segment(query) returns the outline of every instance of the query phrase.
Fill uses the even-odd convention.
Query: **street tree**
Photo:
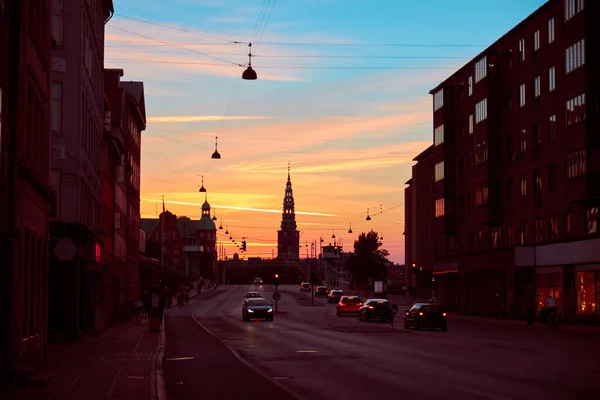
[[[386,272],[385,267],[389,261],[388,258],[389,252],[382,248],[382,243],[377,232],[372,230],[367,233],[362,232],[354,243],[354,253],[348,258],[348,269],[352,276],[353,282],[359,284],[364,283],[370,280],[385,278]]]

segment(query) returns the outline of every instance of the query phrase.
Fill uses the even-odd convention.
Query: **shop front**
[[[585,265],[576,267],[576,279],[577,305],[576,320],[585,323],[597,323],[600,321],[598,309],[598,302],[600,294],[600,264],[594,265]]]

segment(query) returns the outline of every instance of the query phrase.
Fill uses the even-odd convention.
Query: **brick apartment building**
[[[46,320],[48,235],[48,214],[53,195],[49,185],[50,126],[51,32],[50,14],[51,4],[49,0],[24,0],[20,1],[0,1],[0,47],[3,51],[0,66],[0,382],[19,366],[34,366],[44,361],[47,338]]]
[[[597,1],[574,0],[550,0],[433,90],[433,146],[416,164],[429,169],[429,177],[413,178],[407,191],[411,196],[411,206],[407,211],[407,218],[431,221],[431,237],[413,237],[423,226],[419,224],[407,225],[407,265],[410,271],[416,255],[432,242],[434,247],[431,283],[443,304],[470,313],[492,313],[497,310],[516,317],[523,316],[527,306],[542,307],[549,294],[558,299],[560,316],[569,320],[598,321],[598,298],[600,294],[600,237],[598,233],[598,208],[600,201],[600,77],[595,73],[600,67],[597,54],[600,38],[599,25],[600,5]],[[416,208],[423,200],[429,203],[428,211]]]

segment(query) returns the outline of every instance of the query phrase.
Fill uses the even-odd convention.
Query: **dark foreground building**
[[[598,321],[598,301],[600,285],[600,237],[598,233],[598,208],[600,204],[600,135],[599,62],[594,50],[599,48],[600,35],[598,22],[600,2],[579,0],[550,0],[484,51],[433,90],[433,167],[430,171],[435,261],[431,283],[445,305],[470,313],[506,314],[520,318],[529,306],[540,309],[549,295],[557,298],[560,316],[570,320]],[[420,202],[413,195],[412,204]]]

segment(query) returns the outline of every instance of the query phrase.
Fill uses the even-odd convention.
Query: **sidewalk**
[[[142,322],[130,321],[122,322],[102,332],[84,334],[77,343],[48,344],[48,361],[46,365],[37,369],[36,372],[50,375],[50,380],[45,386],[37,387],[25,386],[8,389],[7,393],[0,393],[1,399],[20,400],[30,399],[43,400],[57,399],[64,400],[82,399],[87,400],[144,400],[156,398],[156,389],[153,374],[153,364],[156,365],[159,352],[159,332],[149,332],[148,327],[148,320]]]

